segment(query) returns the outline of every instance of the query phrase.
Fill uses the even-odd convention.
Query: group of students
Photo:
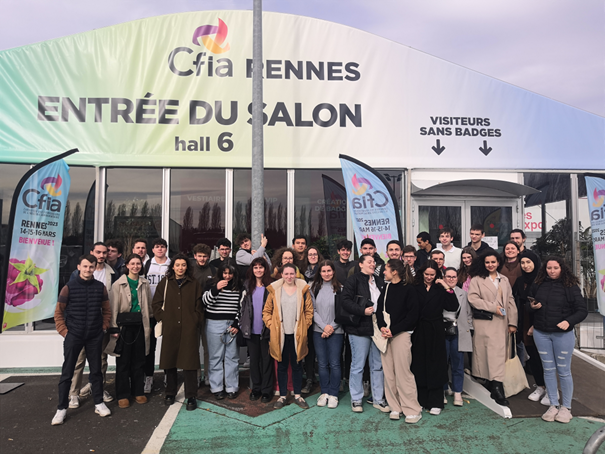
[[[217,245],[219,257],[210,263],[211,247],[200,243],[193,248],[193,260],[182,253],[161,262],[166,274],[151,285],[145,274],[145,260],[136,252],[124,259],[126,272],[108,289],[85,271],[99,266],[94,255],[80,258],[79,275],[61,290],[56,316],[58,331],[65,336],[65,361],[59,388],[59,406],[53,424],[64,421],[76,351],[85,350],[90,364],[92,389],[97,412],[105,417],[101,370],[89,361],[104,348],[116,357],[116,390],[120,407],[128,407],[131,395],[138,404],[146,402],[145,358],[150,355],[156,335],[163,336],[159,367],[165,371],[165,403],[173,404],[177,390],[177,369],[183,369],[187,410],[195,410],[198,388],[205,382],[217,400],[237,398],[239,390],[239,336],[246,340],[250,358],[251,400],[273,401],[276,376],[279,396],[273,406],[280,409],[287,404],[289,379],[297,406],[309,408],[303,396],[312,388],[317,358],[320,391],[316,406],[336,409],[343,376],[348,376],[352,412],[361,412],[370,381],[371,395],[367,402],[396,420],[404,417],[407,424],[420,421],[423,407],[438,416],[447,400],[449,366],[455,406],[463,406],[464,352],[472,353],[472,375],[484,379],[496,403],[507,405],[503,384],[509,334],[521,331],[517,349],[528,361],[538,387],[529,399],[540,400],[546,394],[550,404],[543,420],[569,422],[573,387],[570,370],[575,325],[586,317],[586,306],[576,279],[561,258],[549,257],[541,267],[537,255],[515,242],[506,244],[503,257],[482,242],[482,226],[472,226],[470,244],[461,250],[453,246],[453,232],[445,228],[440,234],[441,247],[436,249],[425,232],[418,235],[419,250],[392,240],[387,246],[387,263],[381,259],[371,238],[362,240],[359,261],[349,261],[353,243],[346,240],[337,244],[338,260],[325,260],[317,247],[307,247],[305,237],[295,237],[291,247],[279,248],[270,259],[266,253],[267,239],[262,235],[259,250],[251,250],[251,237],[245,233],[237,238],[238,252],[232,259],[230,241],[222,238]],[[97,290],[101,319],[89,327],[92,317],[69,298],[79,296],[86,285]],[[204,381],[198,385],[201,369],[199,350],[200,338],[204,348]],[[103,330],[119,344],[103,348]],[[72,326],[85,325],[85,335],[71,336]],[[563,401],[559,408],[556,373],[561,379]],[[303,361],[307,380],[303,387]]]

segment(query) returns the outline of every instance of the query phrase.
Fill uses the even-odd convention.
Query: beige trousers
[[[420,414],[422,409],[418,402],[415,378],[410,369],[411,362],[412,358],[411,353],[411,334],[407,332],[403,332],[398,334],[389,340],[387,346],[386,353],[381,353],[382,364],[384,376],[386,398],[391,411],[402,413],[407,416]]]

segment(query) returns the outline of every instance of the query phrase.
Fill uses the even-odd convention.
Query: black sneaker
[[[264,403],[269,403],[272,399],[272,395],[270,394],[262,394],[261,402]]]
[[[214,393],[216,400],[223,400],[225,398],[225,394],[224,391],[219,391],[221,392]]]
[[[301,393],[304,394],[308,394],[310,393],[313,386],[313,381],[311,380],[307,380],[305,386],[302,388]]]
[[[237,396],[237,392],[228,392],[227,394],[227,398],[232,400],[236,398]]]
[[[373,403],[373,397],[370,395],[366,401],[368,404],[373,405],[374,401]]]
[[[175,397],[173,396],[166,396],[164,400],[166,406],[170,406],[170,405],[174,404],[175,400]]]
[[[196,409],[197,409],[197,403],[195,398],[191,397],[187,399],[186,410],[188,411],[192,411]]]
[[[250,391],[250,396],[249,396],[251,401],[255,401],[259,399],[261,396],[261,394],[259,393],[255,393],[253,390],[251,393]]]

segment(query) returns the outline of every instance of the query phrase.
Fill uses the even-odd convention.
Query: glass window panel
[[[421,206],[419,208],[419,225],[418,232],[426,231],[430,234],[431,240],[436,245],[439,241],[439,233],[442,228],[448,227],[454,230],[454,245],[459,248],[461,247],[461,206]]]
[[[268,239],[268,245],[269,255],[278,248],[287,244],[286,232],[287,214],[287,172],[283,170],[272,170],[264,170],[265,214],[265,234]],[[234,174],[234,206],[233,237],[234,241],[239,233],[251,233],[251,170],[245,169],[235,169]],[[236,253],[238,246],[234,244],[232,255]]]
[[[161,236],[162,202],[162,169],[149,169],[115,168],[117,169],[107,169],[106,213],[105,218],[105,240],[118,239],[124,243],[124,255],[126,256],[131,253],[134,240],[138,238],[146,238],[148,243]]]
[[[341,171],[303,170],[296,170],[295,179],[295,235],[306,235],[309,243],[319,248],[324,257],[337,257],[336,244],[346,238],[347,222],[347,200]]]
[[[170,230],[170,256],[179,252],[190,253],[195,244],[204,243],[213,248],[217,240],[225,236],[224,228],[225,218],[225,169],[172,169],[171,175]]]
[[[8,238],[8,224],[13,194],[16,187],[23,175],[30,169],[31,165],[11,164],[0,164],[0,276],[2,274],[4,263],[4,252]],[[25,331],[25,324],[11,328],[5,331]]]
[[[510,235],[512,228],[512,207],[484,206],[471,206],[471,221],[470,225],[479,224],[483,225],[486,237],[498,237],[498,251],[502,252],[505,243],[509,241]]]

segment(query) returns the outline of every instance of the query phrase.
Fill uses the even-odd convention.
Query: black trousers
[[[252,382],[252,392],[256,394],[267,394],[272,395],[273,391],[274,361],[269,352],[269,339],[266,338],[261,340],[260,335],[255,334],[251,334],[251,337],[247,341],[250,357],[250,374]]]
[[[316,356],[314,347],[313,334],[313,323],[308,330],[307,336],[308,344],[308,353],[304,359],[304,364],[306,379],[307,380],[317,381],[315,377],[315,362]]]
[[[296,395],[300,395],[302,387],[302,370],[301,363],[297,361],[297,356],[294,339],[294,334],[286,334],[282,351],[282,361],[277,363],[278,367],[277,373],[280,393],[280,397],[287,397],[288,365],[290,364],[292,371],[293,390]]]
[[[542,362],[539,354],[535,345],[526,345],[525,347],[527,352],[529,356],[529,360],[527,361],[530,370],[534,378],[536,385],[544,387],[545,386],[544,377],[544,372]]]
[[[145,361],[145,337],[143,325],[137,326],[126,326],[122,327],[119,340],[123,345],[121,356],[116,357],[116,378],[115,380],[117,399],[126,399],[132,396],[144,396],[144,383],[145,375],[144,371]]]
[[[156,319],[152,316],[150,319],[150,331],[151,329],[149,354],[145,358],[144,368],[144,372],[145,376],[153,376],[155,368],[155,354],[156,350],[157,340],[155,336],[154,329],[157,323]]]
[[[420,405],[424,408],[428,409],[435,408],[444,408],[444,393],[443,386],[439,388],[432,389],[418,386],[417,389],[418,397],[418,401]]]
[[[62,372],[58,387],[59,397],[58,410],[68,409],[69,397],[69,392],[76,363],[81,350],[84,347],[90,368],[89,379],[92,386],[92,393],[95,405],[103,402],[103,377],[101,365],[101,357],[104,332],[100,331],[98,335],[85,339],[77,338],[68,332],[64,340],[64,362],[62,368]]]
[[[185,398],[195,398],[197,394],[197,370],[183,370],[185,389]],[[165,397],[175,397],[178,391],[177,386],[178,377],[177,376],[177,368],[165,369],[166,379]]]
[[[352,355],[351,350],[349,338],[348,334],[345,335],[345,340],[343,352],[344,357],[341,368],[343,377],[348,380],[350,375],[350,371],[352,359]],[[364,372],[365,375],[365,369]]]

